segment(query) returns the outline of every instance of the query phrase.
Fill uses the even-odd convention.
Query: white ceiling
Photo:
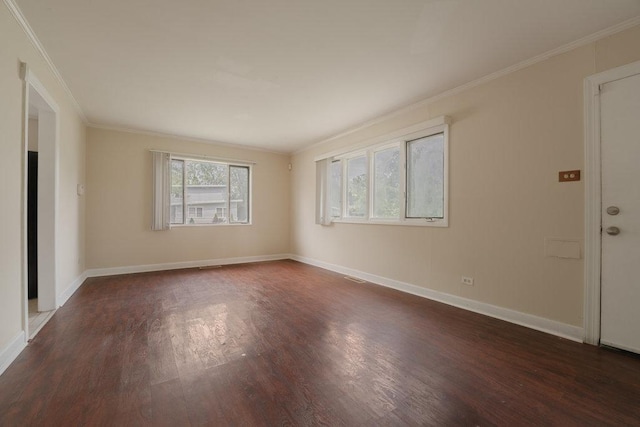
[[[640,0],[179,0],[15,0],[72,92],[91,124],[156,132],[282,151],[294,151],[388,112],[484,76],[640,15]]]

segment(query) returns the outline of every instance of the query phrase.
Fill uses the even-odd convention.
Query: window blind
[[[170,167],[170,154],[164,152],[152,151],[153,167],[153,207],[152,230],[156,231],[161,230],[166,230],[170,228],[169,214],[170,204],[169,200],[170,190],[170,179],[169,175]]]

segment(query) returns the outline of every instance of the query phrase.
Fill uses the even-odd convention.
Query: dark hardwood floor
[[[355,426],[362,425],[509,426],[532,425],[640,425],[640,359],[630,355],[583,345],[371,284],[356,284],[330,272],[287,260],[203,270],[195,269],[88,279],[75,295],[63,306],[0,378],[0,426],[198,425],[302,425]]]

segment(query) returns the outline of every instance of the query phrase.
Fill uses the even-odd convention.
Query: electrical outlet
[[[468,277],[462,276],[461,281],[461,283],[466,285],[473,286],[474,282],[474,280],[472,277]]]

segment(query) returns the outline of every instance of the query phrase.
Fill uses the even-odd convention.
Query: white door
[[[600,343],[640,354],[640,74],[631,76],[602,85],[600,94],[602,183],[602,265],[601,288],[601,326]]]

